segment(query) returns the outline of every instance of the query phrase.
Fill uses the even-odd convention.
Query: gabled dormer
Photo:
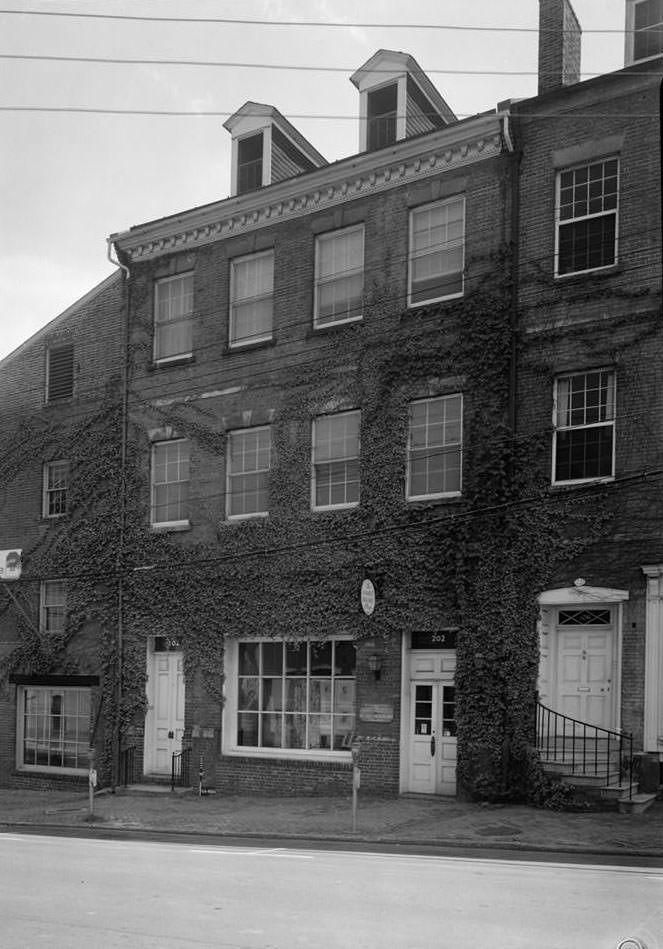
[[[360,132],[359,151],[375,150],[416,135],[442,128],[458,120],[455,115],[412,56],[401,52],[380,49],[350,77],[360,94]]]
[[[625,51],[625,66],[650,59],[663,53],[663,0],[626,0]]]
[[[278,110],[269,105],[248,101],[224,123],[224,127],[232,134],[231,195],[243,194],[328,164],[326,160],[294,127]]]

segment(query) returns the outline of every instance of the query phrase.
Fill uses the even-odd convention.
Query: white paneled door
[[[172,755],[181,751],[184,726],[184,689],[183,656],[181,652],[169,651],[151,653],[151,671],[148,683],[148,713],[146,727],[145,769],[146,773],[167,774],[171,773]]]
[[[456,748],[455,725],[455,689],[453,684],[435,681],[411,683],[410,745],[409,753],[409,792],[451,795],[456,794]]]

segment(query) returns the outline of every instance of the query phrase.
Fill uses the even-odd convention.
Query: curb
[[[214,838],[219,840],[248,841],[257,840],[301,843],[358,844],[373,845],[381,848],[402,847],[425,849],[437,848],[451,850],[492,851],[555,855],[561,860],[565,855],[647,859],[659,859],[663,862],[663,849],[649,850],[617,849],[595,845],[587,847],[577,846],[554,847],[548,844],[539,844],[516,841],[479,841],[461,838],[439,838],[424,840],[413,838],[394,838],[361,834],[316,834],[263,832],[259,833],[192,829],[188,830],[164,830],[145,827],[131,827],[105,826],[103,821],[73,824],[14,822],[0,821],[0,833],[15,831],[37,835],[41,832],[47,836],[101,837],[107,839],[136,839],[157,840],[165,838]]]

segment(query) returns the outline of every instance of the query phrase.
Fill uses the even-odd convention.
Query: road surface
[[[365,949],[459,949],[614,949],[626,937],[639,937],[648,949],[663,949],[663,868],[605,866],[429,855],[356,852],[221,844],[89,839],[4,833],[0,835],[0,945],[5,949],[52,945],[60,947],[216,947],[238,949]]]

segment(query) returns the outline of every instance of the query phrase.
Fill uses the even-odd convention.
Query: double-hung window
[[[47,769],[65,773],[81,772],[88,769],[91,713],[91,693],[89,688],[25,685],[19,686],[17,723],[18,739],[18,767],[22,770],[42,771]]]
[[[627,0],[626,33],[626,65],[651,58],[663,53],[663,0]]]
[[[44,518],[52,518],[64,515],[67,510],[67,497],[69,482],[69,462],[62,460],[45,463],[43,471],[43,490],[42,513]]]
[[[319,327],[361,319],[362,313],[364,274],[364,225],[359,225],[319,236],[316,241],[315,286],[315,301],[314,326]]]
[[[462,394],[456,394],[447,396],[416,401],[410,404],[407,479],[407,499],[414,500],[459,495],[461,488],[462,435]]]
[[[240,346],[272,339],[273,318],[274,251],[265,252],[234,259],[231,264],[230,317],[229,340],[231,346]]]
[[[555,382],[553,456],[553,483],[581,482],[601,478],[610,478],[614,476],[615,430],[615,373],[608,369],[559,377]]]
[[[257,189],[263,186],[263,131],[243,138],[237,142],[237,194],[243,194]]]
[[[66,620],[67,599],[66,582],[62,580],[50,580],[42,582],[40,589],[40,630],[47,634],[58,634],[64,631]]]
[[[367,150],[379,149],[395,142],[397,133],[397,117],[398,83],[393,83],[374,90],[369,91],[367,95]]]
[[[412,210],[410,217],[409,278],[408,295],[408,306],[414,306],[463,295],[464,281],[464,196],[458,196]]]
[[[52,402],[71,397],[74,391],[74,347],[72,343],[53,347],[48,350],[47,365],[46,400]]]
[[[617,261],[619,162],[617,158],[611,158],[559,172],[557,180],[557,227],[556,276],[585,272],[614,265]]]
[[[359,503],[360,484],[359,477],[359,465],[360,443],[359,437],[360,411],[352,411],[331,415],[326,415],[316,418],[313,423],[312,492],[312,507],[317,510],[353,507]]]
[[[152,450],[151,522],[153,526],[162,526],[188,523],[189,511],[189,472],[190,446],[188,441],[183,439],[154,443]]]
[[[275,640],[238,642],[230,651],[229,666],[237,669],[232,691],[236,691],[236,721],[235,744],[237,748],[294,750],[303,755],[312,753],[317,756],[337,752],[349,752],[355,721],[354,715],[356,650],[352,640],[334,639],[318,642],[311,641],[285,642]]]
[[[193,307],[193,273],[188,273],[159,280],[155,283],[154,344],[154,360],[158,362],[190,356],[192,352]]]
[[[271,447],[271,427],[266,426],[230,432],[228,436],[227,461],[227,517],[237,518],[264,515],[268,513],[269,495],[269,482]]]

